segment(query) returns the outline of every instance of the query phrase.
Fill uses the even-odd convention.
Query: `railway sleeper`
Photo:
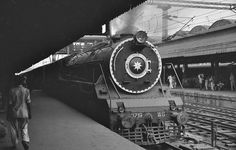
[[[236,143],[229,143],[231,144],[226,144],[226,146],[231,147],[235,147],[236,149]]]
[[[227,144],[231,144],[233,142],[229,140],[223,140],[220,142]]]

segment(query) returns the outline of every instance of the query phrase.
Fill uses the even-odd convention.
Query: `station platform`
[[[53,98],[48,97],[40,91],[32,91],[32,118],[29,124],[29,132],[31,140],[30,145],[30,150],[118,150],[122,149],[129,150],[144,150],[143,148],[127,140],[103,126],[84,115]],[[13,150],[10,140],[10,137],[8,133],[6,138],[0,139],[0,150]],[[0,112],[0,119],[5,119],[5,114]],[[17,150],[23,150],[22,144],[18,144]]]
[[[171,94],[182,97],[182,98],[186,103],[189,102],[199,103],[213,105],[211,106],[221,107],[236,108],[236,91],[215,91],[207,90],[193,89],[189,89],[183,88],[185,89],[177,88],[173,88],[175,89],[170,89],[171,93]]]
[[[205,94],[218,96],[227,97],[234,99],[236,102],[236,91],[215,91],[207,90],[203,90],[192,88],[183,88],[185,89],[177,88],[173,88],[175,89],[171,89],[171,91],[176,92],[174,91],[178,92],[182,91],[188,93],[192,93],[196,92],[200,94]]]

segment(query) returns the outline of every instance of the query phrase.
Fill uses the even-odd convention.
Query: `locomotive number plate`
[[[132,113],[132,115],[131,113],[132,117],[137,118],[142,118],[143,116],[143,114],[141,113]]]
[[[132,117],[135,118],[143,118],[145,115],[146,114],[140,113],[131,113]],[[166,112],[156,112],[156,117],[161,118],[166,117]],[[153,115],[155,116],[154,113]]]
[[[157,112],[157,117],[165,117],[166,115],[166,113],[164,112]]]

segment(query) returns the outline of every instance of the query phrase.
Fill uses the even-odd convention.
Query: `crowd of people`
[[[205,90],[203,89],[208,90],[212,90],[212,91],[216,90],[216,87],[213,76],[211,76],[209,77],[203,74],[199,74],[198,77],[199,86],[200,90]],[[218,89],[221,90],[221,89],[222,88]]]
[[[221,81],[215,82],[215,80],[213,76],[210,76],[210,77],[201,73],[202,74],[198,74],[198,81],[200,90],[212,90],[212,91],[216,90],[221,91],[224,87],[225,84]],[[235,85],[235,78],[233,73],[231,72],[229,77],[230,87],[231,91],[235,91],[236,90]]]
[[[198,86],[200,90],[204,90],[219,91],[223,90],[225,87],[225,83],[221,81],[217,81],[216,83],[214,76],[210,75],[206,75],[206,74],[201,73],[197,75],[198,82]],[[169,89],[170,88],[176,88],[177,84],[176,80],[176,76],[170,74],[167,78],[168,82]],[[232,71],[229,76],[230,88],[231,91],[235,91],[236,89],[235,77]]]

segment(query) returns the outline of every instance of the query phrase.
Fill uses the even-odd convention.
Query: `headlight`
[[[124,113],[125,112],[125,108],[123,106],[119,106],[118,109],[119,114],[120,113]]]
[[[124,113],[125,111],[125,106],[123,102],[117,102],[116,105],[117,103],[117,108],[119,113]]]
[[[153,122],[153,115],[150,113],[146,113],[144,116],[145,121],[151,122],[152,120]]]
[[[140,44],[141,44],[145,43],[148,37],[147,38],[147,33],[143,31],[139,31],[134,35],[134,39]]]
[[[177,118],[177,122],[181,125],[183,125],[187,123],[188,119],[188,114],[185,112],[180,112],[179,114],[178,112]]]
[[[135,123],[135,118],[130,115],[126,115],[122,118],[122,122],[121,120],[122,125],[124,128],[128,128],[128,129],[133,127]]]
[[[169,107],[171,111],[175,111],[177,108],[177,106],[174,100],[168,100],[169,104]]]

